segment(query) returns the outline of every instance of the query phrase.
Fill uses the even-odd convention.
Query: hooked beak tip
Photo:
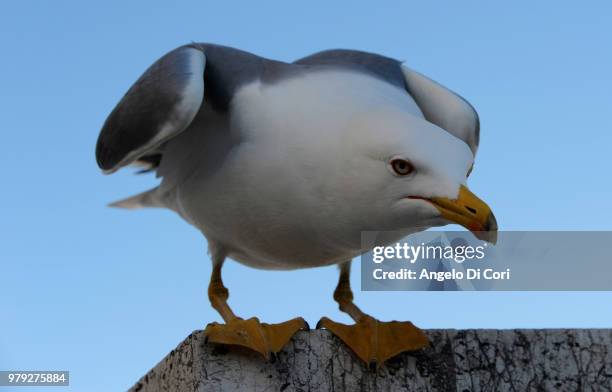
[[[493,213],[490,213],[488,217],[485,226],[481,230],[472,232],[477,238],[481,240],[486,241],[494,245],[497,243],[498,235],[498,225],[495,217]]]

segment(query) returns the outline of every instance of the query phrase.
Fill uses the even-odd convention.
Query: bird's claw
[[[416,327],[410,322],[401,322],[397,321],[381,322],[369,316],[364,316],[353,325],[340,324],[324,317],[317,323],[317,328],[323,328],[327,329],[339,338],[364,362],[371,368],[376,368],[389,359],[403,352],[419,350],[429,345],[429,340],[422,330]]]
[[[273,354],[278,353],[298,330],[308,330],[308,324],[300,317],[277,324],[260,323],[258,319],[254,317],[246,320],[238,318],[229,321],[227,324],[211,323],[207,326],[204,332],[207,342],[220,344],[241,346],[257,352],[263,356],[266,360],[270,360]]]

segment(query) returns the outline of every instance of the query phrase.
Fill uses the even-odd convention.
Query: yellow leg
[[[353,296],[349,281],[350,271],[350,261],[341,266],[340,278],[334,294],[334,299],[338,302],[340,310],[350,315],[356,321],[354,325],[341,324],[324,317],[317,323],[317,328],[323,327],[329,330],[343,341],[359,358],[372,367],[379,366],[387,360],[403,352],[417,350],[427,346],[429,342],[425,334],[410,322],[400,322],[396,321],[386,322],[379,321],[361,311],[353,302]]]
[[[229,298],[229,290],[224,286],[221,275],[222,262],[214,264],[208,289],[208,296],[212,306],[222,317],[224,321],[228,322],[237,318],[227,303],[227,299]]]
[[[308,329],[306,322],[300,317],[278,324],[260,323],[258,319],[254,317],[246,320],[241,319],[235,315],[227,303],[229,292],[223,284],[221,277],[222,261],[214,264],[208,291],[208,295],[213,308],[218,311],[224,320],[226,324],[212,323],[205,328],[206,341],[219,344],[243,346],[261,354],[266,360],[270,358],[271,354],[279,352],[282,348],[298,330]]]

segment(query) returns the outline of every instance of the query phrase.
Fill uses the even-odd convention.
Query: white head
[[[361,223],[370,225],[371,230],[392,230],[417,231],[450,223],[458,223],[475,232],[496,230],[495,220],[488,206],[467,190],[466,179],[473,164],[474,154],[465,142],[421,117],[394,107],[384,107],[355,115],[347,127],[353,137],[345,139],[349,142],[339,147],[339,153],[344,157],[337,162],[346,177],[340,182],[351,187],[351,205],[360,207],[357,215],[363,213],[367,220]],[[486,238],[493,241],[492,234]],[[484,237],[479,232],[477,236]]]

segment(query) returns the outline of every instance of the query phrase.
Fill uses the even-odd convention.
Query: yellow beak
[[[434,197],[426,200],[432,203],[440,212],[443,218],[460,225],[468,229],[478,238],[489,242],[495,244],[497,240],[497,234],[498,226],[494,215],[488,205],[467,189],[469,188],[461,185],[457,199],[453,200],[442,197]]]

